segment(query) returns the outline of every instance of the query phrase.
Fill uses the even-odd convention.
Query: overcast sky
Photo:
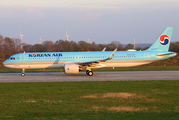
[[[41,35],[42,41],[50,40],[55,42],[57,40],[61,39],[65,40],[66,31],[67,29],[69,36],[70,34],[69,41],[78,41],[82,40],[86,41],[89,39],[91,44],[94,40],[94,42],[103,44],[110,43],[113,41],[118,41],[122,43],[122,44],[133,43],[133,39],[135,39],[137,43],[153,43],[156,39],[166,27],[174,27],[172,41],[179,41],[179,39],[177,36],[179,33],[179,0],[112,0],[0,0],[0,34],[5,37],[16,38],[20,38],[20,29],[24,35],[23,39],[24,43],[34,44],[39,43],[39,38]]]

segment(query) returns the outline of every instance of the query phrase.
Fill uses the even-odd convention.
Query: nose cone
[[[7,67],[8,60],[6,60],[3,62],[3,66],[6,67]]]

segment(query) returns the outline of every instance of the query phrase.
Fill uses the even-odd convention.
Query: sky
[[[16,38],[20,38],[20,30],[24,36],[23,38],[23,42],[29,44],[35,44],[40,43],[39,38],[41,37],[42,41],[50,40],[54,42],[61,39],[65,41],[66,30],[69,36],[70,34],[69,41],[75,41],[77,42],[83,40],[87,42],[88,38],[90,43],[94,42],[97,44],[107,44],[113,41],[118,41],[123,44],[133,43],[134,38],[136,43],[153,43],[166,27],[174,27],[174,30],[172,38],[173,42],[179,41],[179,39],[177,36],[179,32],[179,23],[178,25],[179,17],[179,0],[112,0],[0,0],[0,35],[5,37]]]

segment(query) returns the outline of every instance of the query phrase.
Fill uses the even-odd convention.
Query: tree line
[[[28,52],[62,52],[81,51],[100,51],[104,49],[106,46],[106,51],[113,51],[116,47],[118,50],[119,51],[125,51],[129,49],[133,49],[134,47],[134,45],[130,43],[128,45],[124,46],[118,41],[112,41],[111,43],[107,44],[96,44],[95,42],[89,43],[88,43],[84,41],[80,41],[76,42],[74,41],[60,40],[62,39],[55,41],[57,42],[49,41],[45,41],[41,44],[34,44],[34,45],[23,43],[23,47],[21,50],[21,40],[17,38],[15,38],[3,37],[1,34],[0,37],[0,58],[2,59],[6,59],[10,57],[12,55],[17,53]],[[175,42],[177,43],[171,43],[170,46],[170,51],[177,52],[179,53],[179,42]],[[145,48],[137,47],[136,50],[144,50],[148,48]]]

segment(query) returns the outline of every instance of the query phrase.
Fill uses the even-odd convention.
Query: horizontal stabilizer
[[[174,55],[175,57],[176,53],[168,53],[166,54],[157,54],[156,57],[158,58],[162,58],[170,55]]]

